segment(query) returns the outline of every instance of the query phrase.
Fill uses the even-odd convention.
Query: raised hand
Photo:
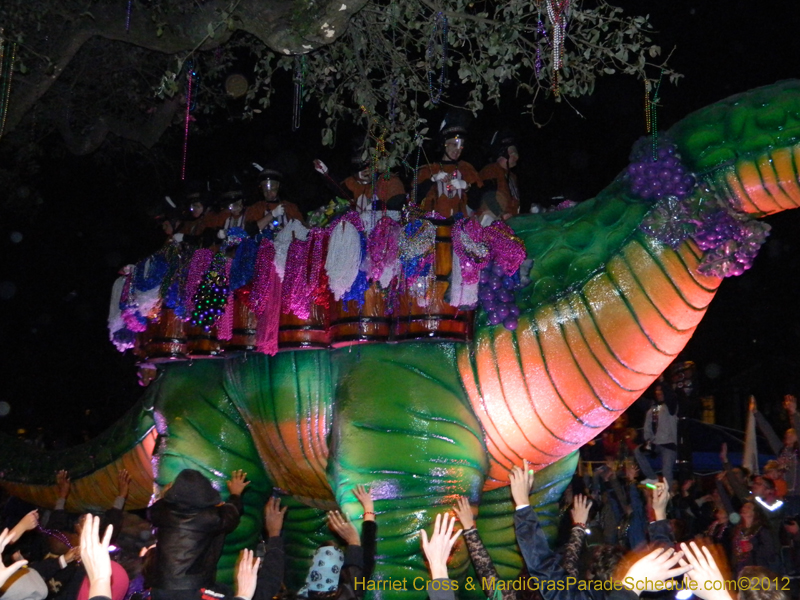
[[[469,530],[475,527],[475,522],[471,505],[466,497],[460,496],[457,500],[456,506],[454,506],[453,510],[459,522],[460,522],[464,531]]]
[[[89,598],[100,596],[111,597],[111,562],[108,551],[113,530],[113,526],[107,526],[103,540],[99,539],[100,518],[87,514],[85,518],[81,534],[81,541],[80,545],[82,562],[85,568],[90,585]]]
[[[664,482],[657,482],[653,491],[653,499],[652,503],[656,520],[661,520],[666,519],[666,508],[670,497],[670,493],[667,484]]]
[[[363,484],[358,484],[352,491],[363,507],[364,521],[375,521],[374,503],[371,490],[367,489]]]
[[[579,524],[585,526],[588,520],[589,512],[592,504],[592,500],[581,494],[579,494],[574,497],[571,513],[573,524]]]
[[[358,532],[353,524],[347,520],[346,516],[338,511],[332,511],[328,513],[328,522],[329,528],[347,542],[348,545],[360,545],[360,538]]]
[[[266,504],[264,509],[265,523],[265,527],[269,537],[276,537],[280,535],[287,507],[280,508],[280,498],[276,497],[271,497]]]
[[[701,548],[693,541],[688,545],[681,542],[681,546],[684,556],[679,563],[684,566],[688,565],[692,568],[683,576],[687,580],[698,582],[697,589],[692,591],[695,595],[704,600],[732,600],[731,596],[725,589],[723,576],[712,554],[706,546]],[[716,581],[720,582],[714,590]]]
[[[81,555],[80,552],[80,546],[75,546],[77,547],[70,548],[63,556],[66,563],[69,564],[74,561],[79,560]]]
[[[257,577],[261,562],[260,558],[254,558],[252,550],[246,549],[241,551],[236,580],[236,597],[246,600],[252,600],[257,586]]]
[[[518,466],[514,466],[509,473],[509,478],[512,496],[514,502],[516,506],[529,505],[529,496],[534,480],[533,470],[531,469],[527,460],[524,460],[522,469]]]
[[[70,493],[71,485],[69,474],[66,470],[59,470],[56,475],[56,482],[58,493],[58,497],[61,498],[66,499]]]
[[[231,495],[241,495],[246,487],[251,483],[246,480],[247,474],[240,469],[232,472],[230,480],[226,482],[229,491]]]
[[[654,585],[656,581],[665,581],[682,575],[690,570],[692,566],[677,566],[683,556],[682,552],[676,552],[672,549],[659,548],[642,557],[633,564],[622,578],[623,584],[638,595],[645,591],[656,591]]]
[[[36,509],[26,514],[15,526],[10,533],[10,543],[12,543],[19,539],[23,534],[36,528],[39,524],[39,514],[37,509]]]
[[[20,560],[6,567],[0,558],[0,586],[4,585],[8,579],[28,562],[27,560]],[[12,543],[11,534],[8,529],[4,529],[0,535],[0,556],[1,556],[7,544]]]
[[[118,474],[118,496],[126,499],[129,493],[131,477],[127,469],[121,469]]]
[[[429,539],[425,530],[421,530],[421,541],[424,554],[428,560],[432,579],[448,578],[447,564],[452,548],[460,534],[460,530],[452,534],[456,518],[449,515],[438,514],[435,520],[433,532]]]

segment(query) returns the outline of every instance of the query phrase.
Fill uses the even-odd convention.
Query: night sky
[[[58,138],[41,140],[44,169],[30,189],[38,208],[32,212],[0,213],[0,336],[1,400],[11,404],[11,413],[0,420],[0,431],[12,433],[21,426],[31,431],[41,426],[62,443],[79,442],[83,430],[94,436],[139,398],[134,357],[117,353],[109,341],[106,323],[111,286],[121,265],[137,261],[159,248],[163,238],[153,218],[164,194],[173,191],[178,180],[181,130],[173,126],[157,148],[142,157],[113,147],[102,161],[98,156],[74,157],[59,150]],[[769,414],[785,390],[800,383],[800,210],[771,217],[772,234],[750,272],[726,282],[681,358],[698,363],[700,392],[717,394],[718,420],[739,427],[747,394],[755,393]],[[676,86],[662,84],[659,121],[665,128],[690,112],[722,98],[761,85],[800,76],[796,27],[800,22],[800,2],[785,0],[779,2],[640,0],[617,3],[630,12],[650,15],[665,54],[675,47],[669,64],[686,77]],[[643,84],[632,79],[614,76],[601,81],[594,96],[560,104],[542,103],[536,117],[547,126],[537,129],[512,100],[480,116],[474,126],[478,137],[502,123],[520,132],[521,163],[518,169],[526,202],[548,203],[556,195],[582,201],[596,194],[626,166],[631,144],[644,133]],[[307,210],[329,199],[309,164],[317,156],[334,166],[345,163],[347,150],[321,149],[314,105],[306,105],[300,132],[290,132],[290,80],[286,78],[272,109],[251,123],[232,123],[205,135],[202,128],[213,124],[201,118],[189,144],[189,175],[196,176],[281,153],[289,178],[286,195]],[[475,152],[464,157],[482,163]]]

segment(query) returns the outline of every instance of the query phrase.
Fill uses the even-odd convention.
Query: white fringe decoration
[[[362,260],[360,234],[354,225],[344,219],[334,229],[330,235],[325,267],[329,280],[329,286],[337,302],[351,288],[357,276]]]
[[[296,220],[291,220],[285,226],[275,237],[274,241],[275,249],[275,257],[274,261],[277,272],[282,282],[284,277],[286,263],[290,244],[294,239],[307,240],[309,229],[305,227],[302,223]]]
[[[478,301],[478,296],[479,284],[464,284],[461,274],[461,269],[460,260],[457,254],[453,253],[452,258],[452,272],[450,302],[451,306],[460,307],[474,308]]]

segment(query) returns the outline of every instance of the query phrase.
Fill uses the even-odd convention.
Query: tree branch
[[[165,101],[147,117],[129,121],[113,116],[99,116],[95,118],[92,124],[84,128],[84,133],[80,134],[74,132],[70,122],[70,102],[66,101],[62,104],[62,109],[58,112],[57,127],[69,150],[74,154],[80,156],[92,153],[100,147],[110,133],[127,140],[138,142],[148,149],[154,146],[164,132],[171,124],[174,116],[181,104],[181,100],[177,97]]]

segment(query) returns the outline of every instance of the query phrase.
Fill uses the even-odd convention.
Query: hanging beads
[[[305,56],[296,56],[294,67],[294,92],[293,109],[292,130],[297,131],[300,127],[301,112],[303,105],[303,100],[304,84],[306,69],[306,60]]]
[[[665,70],[662,69],[654,91],[653,98],[647,102],[646,111],[647,129],[648,133],[651,133],[652,155],[654,162],[658,157],[658,136],[657,113],[657,106],[659,99],[660,88]],[[649,82],[646,88],[649,87]]]
[[[448,23],[447,18],[441,11],[435,16],[433,31],[426,50],[426,57],[428,64],[429,97],[432,104],[436,105],[441,101],[443,90],[445,86],[448,42]],[[437,45],[441,45],[440,69],[438,81],[438,90],[434,92],[434,67],[437,50]]]
[[[0,29],[0,139],[3,134],[7,116],[10,99],[10,95],[13,71],[16,55],[16,43],[4,38],[2,29]]]
[[[128,0],[127,4],[126,17],[126,23],[125,27],[126,29],[126,33],[130,31],[131,18],[132,10],[132,4],[133,0]]]
[[[187,71],[186,98],[186,104],[184,124],[184,136],[181,175],[181,181],[185,180],[188,145],[189,125],[191,118],[190,114],[194,107],[195,101],[192,96],[193,92],[193,82],[197,75],[194,69],[191,61],[189,61]],[[196,96],[196,89],[194,92]]]
[[[567,18],[566,18],[569,8],[569,0],[547,0],[546,5],[547,14],[552,24],[553,30],[552,38],[553,58],[553,90],[556,96],[559,97],[558,72],[562,65],[562,60]]]
[[[536,78],[539,79],[541,71],[544,65],[541,49],[542,44],[537,42],[535,65],[534,63]],[[544,42],[549,45],[549,40],[547,34],[546,28],[540,17],[537,26],[537,32]]]

